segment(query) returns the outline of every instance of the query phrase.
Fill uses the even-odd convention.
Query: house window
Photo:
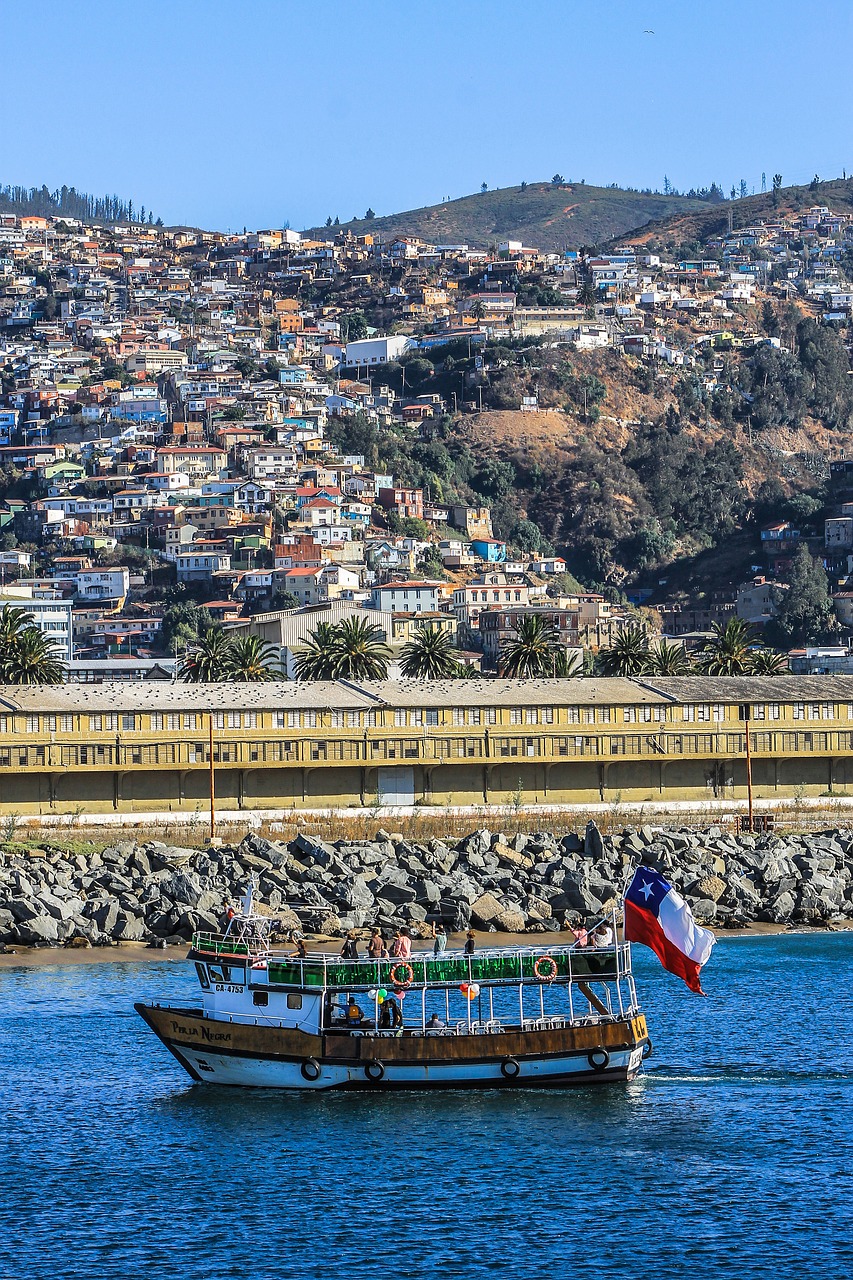
[[[767,708],[764,704],[753,704],[751,712],[753,720],[765,720]]]
[[[496,708],[485,708],[485,724],[493,725],[497,723],[497,717]]]
[[[130,713],[123,713],[121,717],[121,724],[122,730],[127,731],[135,730],[136,726],[136,718],[134,714]]]
[[[45,726],[47,731],[52,733],[57,731],[57,717],[54,715],[49,715],[45,717],[46,724]]]
[[[805,717],[805,704],[801,702],[793,703],[793,720],[803,720]]]
[[[360,724],[360,712],[347,712],[346,717],[347,727],[352,728],[357,728]]]
[[[395,727],[401,727],[406,725],[406,711],[401,709],[396,709],[394,715],[394,721]]]
[[[434,709],[427,709],[425,713],[425,722],[427,726],[438,726],[439,720],[438,711]]]
[[[769,718],[775,720],[780,720],[780,704],[769,704]]]
[[[522,722],[522,710],[519,708],[511,708],[510,717],[510,723],[513,725],[520,725]]]
[[[623,709],[623,721],[626,723],[635,723],[637,719],[637,709],[634,707],[627,707]]]
[[[151,728],[155,731],[161,731],[164,727],[164,717],[162,713],[153,713],[151,716]]]
[[[534,708],[527,708],[525,711],[525,723],[529,725],[534,725],[538,723],[538,711]]]
[[[25,719],[25,727],[27,733],[38,733],[40,727],[39,716],[35,715],[28,715]]]

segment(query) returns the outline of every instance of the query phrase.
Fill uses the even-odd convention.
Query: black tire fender
[[[315,1081],[320,1078],[321,1070],[320,1065],[315,1058],[310,1057],[301,1063],[300,1072],[303,1078],[307,1081]]]
[[[375,1059],[365,1065],[365,1075],[370,1082],[377,1083],[382,1080],[385,1074],[384,1064],[380,1061]]]
[[[652,1055],[654,1046],[652,1040],[649,1036],[646,1040],[643,1046],[642,1057],[644,1061]]]
[[[500,1070],[503,1077],[509,1080],[516,1079],[520,1074],[520,1065],[515,1058],[509,1057],[503,1060],[500,1064]]]
[[[590,1051],[587,1056],[590,1067],[595,1071],[602,1071],[606,1069],[610,1062],[610,1054],[604,1047],[599,1047]]]

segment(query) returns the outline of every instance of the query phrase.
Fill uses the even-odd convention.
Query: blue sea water
[[[38,1280],[138,1278],[289,1280],[510,1277],[531,1280],[577,1276],[675,1278],[819,1277],[830,1280],[853,1277],[853,933],[722,939],[704,975],[708,999],[693,996],[640,947],[635,949],[639,985],[656,1048],[642,1078],[632,1085],[561,1092],[293,1096],[195,1085],[131,1010],[135,999],[196,1000],[190,966],[161,960],[0,970],[0,1278]]]

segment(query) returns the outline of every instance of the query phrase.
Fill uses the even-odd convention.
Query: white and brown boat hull
[[[193,1079],[200,1082],[234,1086],[302,1090],[362,1090],[518,1087],[566,1087],[632,1080],[637,1074],[650,1042],[643,1015],[595,1024],[536,1030],[508,1030],[500,1034],[424,1035],[420,1034],[384,1035],[375,1033],[314,1035],[257,1021],[212,1019],[195,1010],[136,1004],[137,1011]]]

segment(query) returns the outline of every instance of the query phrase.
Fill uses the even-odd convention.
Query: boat
[[[270,940],[274,922],[253,908],[251,887],[223,933],[196,932],[188,955],[201,989],[201,1005],[190,1007],[137,1003],[135,1009],[194,1081],[219,1085],[297,1090],[365,1090],[592,1086],[634,1079],[652,1048],[644,1015],[637,1003],[629,943],[619,940],[615,911],[608,920],[603,945],[562,944],[487,948],[475,951],[414,952],[409,959],[346,959],[320,952],[275,948]]]

